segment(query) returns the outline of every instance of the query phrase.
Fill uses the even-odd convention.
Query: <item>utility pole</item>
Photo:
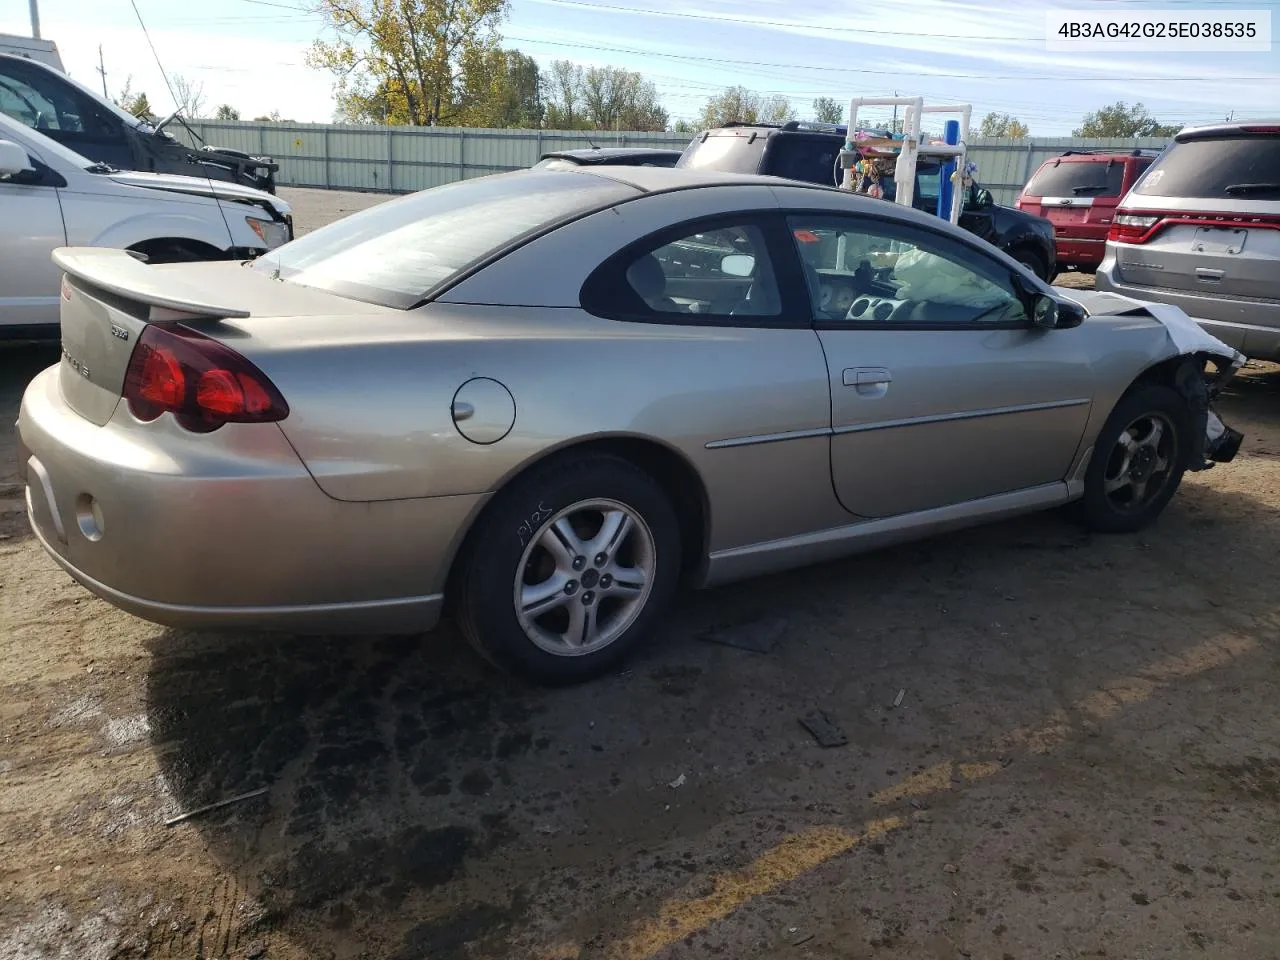
[[[893,110],[893,117],[891,129],[891,134],[896,134],[898,131],[897,125],[898,105],[895,103]],[[899,96],[899,92],[895,88],[894,95],[895,98]]]
[[[105,67],[103,57],[103,49],[101,43],[99,46],[99,66],[97,69],[102,78],[102,86],[104,99],[110,99],[108,94]]]
[[[37,39],[41,38],[40,30],[38,0],[29,0],[30,17],[32,34],[33,38]]]

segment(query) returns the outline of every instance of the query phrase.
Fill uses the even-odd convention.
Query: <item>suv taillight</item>
[[[288,416],[289,408],[278,390],[253,363],[221,343],[184,326],[150,324],[144,330],[132,354],[125,377],[123,394],[133,415],[143,421],[151,421],[170,411],[183,427],[194,432],[211,432],[226,423],[278,422]]]
[[[1161,218],[1156,216],[1145,216],[1122,214],[1115,216],[1108,234],[1108,240],[1136,244],[1145,243],[1153,233]]]

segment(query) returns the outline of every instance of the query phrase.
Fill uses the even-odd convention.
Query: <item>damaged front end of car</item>
[[[1187,400],[1192,419],[1191,446],[1187,453],[1187,470],[1199,471],[1211,468],[1216,463],[1230,462],[1237,455],[1243,439],[1243,434],[1225,424],[1213,407],[1225,384],[1231,380],[1243,365],[1246,357],[1233,351],[1234,356],[1214,355],[1203,352],[1183,357],[1174,373],[1174,386]]]

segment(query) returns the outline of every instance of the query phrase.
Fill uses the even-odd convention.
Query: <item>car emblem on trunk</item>
[[[62,349],[62,357],[70,367],[86,379],[90,379],[90,371],[88,367],[80,361],[70,355],[64,346]]]
[[[128,331],[122,327],[112,322],[110,328],[112,336],[123,341],[128,341],[130,336]]]

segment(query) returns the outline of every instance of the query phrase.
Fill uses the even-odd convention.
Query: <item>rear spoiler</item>
[[[114,295],[153,307],[151,321],[158,320],[155,308],[183,315],[227,319],[247,318],[251,315],[248,309],[212,301],[207,293],[184,284],[180,275],[172,272],[158,272],[126,250],[97,247],[62,247],[52,253],[53,262],[68,275]]]

